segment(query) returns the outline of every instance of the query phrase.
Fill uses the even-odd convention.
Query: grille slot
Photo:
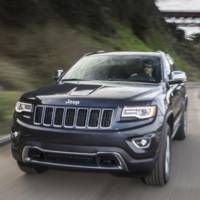
[[[91,110],[89,120],[88,126],[93,128],[98,127],[99,118],[100,114],[100,110]]]
[[[48,107],[47,109],[46,107],[44,118],[44,125],[49,126],[50,126],[52,122],[53,112],[53,108],[52,107]]]
[[[73,128],[98,129],[109,129],[112,127],[113,109],[108,109],[86,108],[76,108],[49,106],[44,106],[38,105],[40,106],[36,106],[34,116],[34,124],[39,126],[43,126],[59,128]]]
[[[43,113],[42,115],[43,111],[43,107],[39,106],[37,108],[36,106],[35,112],[34,123],[37,124],[41,124],[42,122],[42,117]]]
[[[67,109],[66,115],[65,118],[65,126],[68,127],[73,127],[75,115],[75,111],[77,110],[73,109]]]
[[[113,111],[111,110],[104,110],[103,113],[101,123],[101,127],[108,128],[110,126],[112,118],[112,115]]]
[[[55,113],[54,122],[54,126],[61,126],[62,128],[63,116],[64,112],[64,108],[56,108]]]
[[[86,123],[87,115],[87,111],[88,113],[87,109],[79,109],[78,112],[76,125],[79,127],[85,127]]]

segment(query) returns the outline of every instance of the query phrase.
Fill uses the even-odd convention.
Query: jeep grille
[[[74,128],[101,129],[110,129],[112,124],[113,113],[113,109],[109,109],[87,108],[83,108],[67,107],[45,106],[38,105],[40,106],[36,106],[34,114],[34,124],[40,126],[50,127],[61,128]]]

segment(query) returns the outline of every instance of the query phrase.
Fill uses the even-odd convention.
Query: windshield
[[[83,80],[90,81],[94,80],[107,81],[121,81],[138,82],[157,83],[161,81],[161,64],[160,57],[156,56],[120,55],[94,55],[85,57],[80,60],[63,76],[62,81],[73,80]]]

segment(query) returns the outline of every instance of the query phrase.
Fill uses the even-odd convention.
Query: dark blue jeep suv
[[[123,173],[138,175],[146,184],[163,185],[167,183],[170,177],[171,151],[171,138],[182,140],[186,137],[186,124],[187,98],[185,86],[186,74],[180,71],[175,71],[175,65],[172,58],[163,52],[107,52],[101,52],[85,54],[69,71],[58,70],[55,84],[24,94],[16,104],[12,129],[12,153],[17,162],[20,169],[27,173],[43,173],[49,168],[61,168],[73,170],[105,171],[113,173]]]

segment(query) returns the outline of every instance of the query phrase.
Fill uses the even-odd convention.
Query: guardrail
[[[10,135],[6,135],[8,136],[1,137],[0,140],[0,147],[9,143],[10,141]]]

